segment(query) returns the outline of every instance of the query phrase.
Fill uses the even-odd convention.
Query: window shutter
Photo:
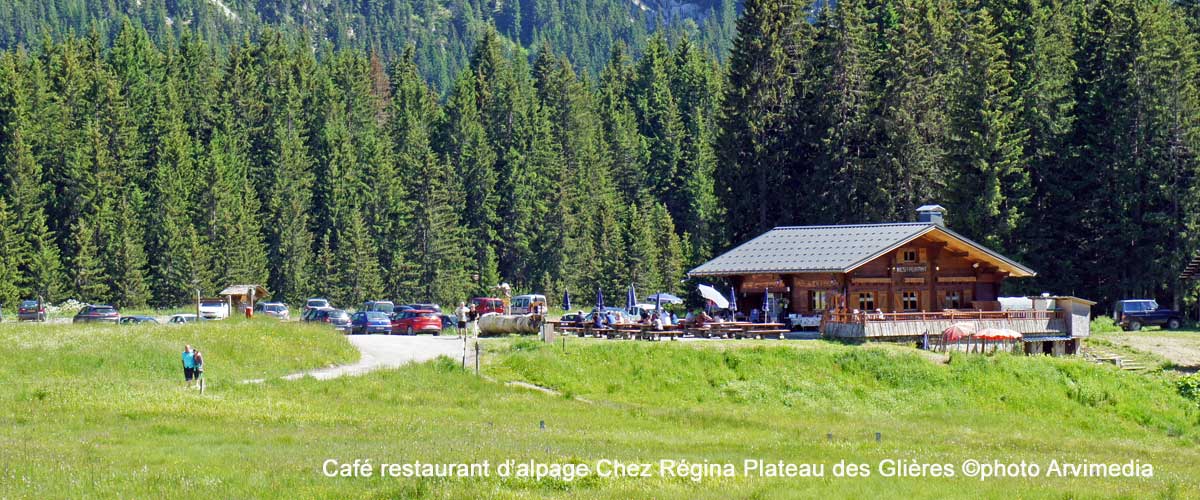
[[[919,249],[918,250],[918,262],[923,263],[927,262],[927,249],[925,248],[921,248]]]

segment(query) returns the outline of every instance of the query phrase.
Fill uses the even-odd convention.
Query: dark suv
[[[1144,326],[1162,326],[1168,329],[1177,329],[1181,326],[1183,317],[1181,313],[1171,309],[1161,308],[1155,300],[1145,299],[1123,300],[1118,302],[1115,309],[1115,317],[1118,324],[1126,331],[1138,331]]]
[[[115,307],[108,305],[89,305],[82,308],[73,318],[73,323],[96,322],[107,322],[115,324],[119,321],[119,313]]]

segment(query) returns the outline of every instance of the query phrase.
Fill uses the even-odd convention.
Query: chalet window
[[[814,312],[827,310],[827,299],[828,291],[822,291],[810,290],[808,294],[810,310]]]
[[[901,300],[903,312],[911,312],[918,311],[919,309],[918,293],[915,291],[906,291],[902,293]]]
[[[943,305],[943,309],[958,309],[962,307],[962,297],[961,292],[957,290],[946,291],[944,295]]]
[[[876,309],[875,302],[875,297],[873,292],[860,292],[858,295],[858,309],[862,311],[871,311]]]
[[[916,249],[912,250],[904,250],[902,253],[902,261],[908,263],[913,263],[918,261],[918,253]]]

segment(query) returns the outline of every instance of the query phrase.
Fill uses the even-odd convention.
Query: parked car
[[[1183,316],[1180,312],[1170,309],[1160,307],[1156,300],[1144,299],[1118,301],[1115,310],[1117,324],[1127,331],[1138,331],[1144,326],[1162,326],[1168,329],[1178,329],[1182,324]]]
[[[606,308],[604,314],[612,316],[613,320],[612,322],[622,324],[630,324],[635,323],[638,321],[622,309],[616,308]],[[584,315],[584,323],[590,324],[593,323],[596,312],[592,312]]]
[[[456,329],[458,319],[457,315],[453,314],[439,314],[442,324],[442,329],[444,330],[448,328],[455,327]]]
[[[290,312],[286,304],[275,302],[261,302],[255,305],[255,311],[258,313],[265,314],[280,320],[290,320]]]
[[[327,309],[321,315],[322,319],[325,323],[329,324],[339,331],[348,332],[351,330],[351,320],[350,316],[346,311],[338,309]]]
[[[476,312],[480,315],[491,313],[505,314],[505,310],[502,299],[496,298],[488,298],[478,297],[471,299],[471,303],[476,306]]]
[[[18,321],[46,321],[46,308],[36,300],[23,300],[18,307]]]
[[[311,298],[306,300],[306,303],[303,310],[307,311],[313,309],[333,308],[327,299],[321,298]]]
[[[322,311],[332,310],[328,307],[314,308],[309,308],[305,307],[301,314],[300,321],[305,322],[310,322],[317,321],[316,316]]]
[[[391,321],[387,314],[379,311],[360,311],[351,316],[351,334],[367,334],[374,333],[391,334]]]
[[[301,320],[305,322],[319,322],[333,325],[337,330],[349,330],[350,320],[350,315],[345,311],[329,307],[311,309],[303,313]]]
[[[529,295],[521,295],[514,297],[511,303],[511,314],[518,315],[530,314],[536,305],[546,306],[547,303],[545,295],[531,294]]]
[[[228,301],[223,298],[204,298],[199,300],[199,308],[200,316],[205,319],[225,319],[229,317],[230,313],[230,307]]]
[[[159,323],[156,318],[149,316],[123,316],[118,321],[119,324],[124,325],[157,324]]]
[[[176,314],[171,316],[168,320],[168,324],[180,324],[193,323],[197,322],[197,316],[194,314],[187,313],[183,314]]]
[[[80,309],[73,319],[73,323],[100,322],[118,323],[119,319],[119,313],[115,307],[108,305],[87,305]]]
[[[429,309],[415,309],[395,313],[392,318],[391,325],[393,333],[404,333],[408,335],[413,335],[417,333],[431,333],[436,335],[441,333],[442,327],[442,320],[437,312]]]
[[[570,313],[563,315],[560,319],[560,323],[567,325],[581,326],[585,316],[581,314],[575,313]]]
[[[392,301],[377,300],[375,301],[368,301],[364,303],[362,310],[365,311],[371,311],[382,312],[389,315],[395,311],[395,305]]]

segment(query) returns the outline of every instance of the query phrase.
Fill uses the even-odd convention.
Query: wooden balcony
[[[1010,329],[1027,335],[1067,334],[1066,315],[1063,311],[1030,310],[1026,311],[974,311],[955,310],[935,312],[886,313],[858,312],[828,312],[821,328],[825,336],[833,338],[868,340],[878,340],[921,337],[926,334],[937,335],[954,323],[964,322],[972,324],[978,330],[986,328],[1001,328]]]

